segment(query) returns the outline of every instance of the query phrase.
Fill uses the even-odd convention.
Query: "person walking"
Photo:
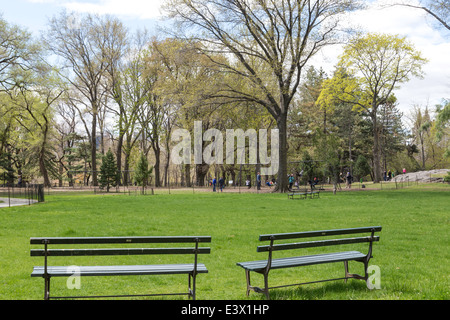
[[[257,190],[261,190],[261,177],[260,172],[257,172],[257,178],[256,176],[257,182]]]
[[[213,188],[213,192],[216,192],[216,187],[217,181],[215,177],[214,178],[212,182]]]
[[[350,189],[351,189],[351,185],[353,177],[351,176],[350,172],[347,172],[346,181],[347,179],[347,185],[346,187]]]
[[[219,180],[219,186],[220,192],[223,192],[224,183],[224,179],[222,176]]]
[[[292,190],[292,187],[294,182],[294,178],[293,174],[291,174],[288,179],[289,185],[289,190]]]

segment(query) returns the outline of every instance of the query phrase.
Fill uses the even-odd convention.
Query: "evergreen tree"
[[[115,159],[113,154],[110,149],[104,157],[103,156],[102,164],[100,170],[100,177],[99,181],[102,188],[106,187],[108,193],[111,186],[116,186],[118,173],[116,164]]]
[[[134,176],[135,181],[138,185],[143,187],[143,191],[148,184],[148,181],[149,177],[153,170],[153,166],[149,168],[147,158],[142,152],[135,167],[135,178]]]
[[[362,178],[371,173],[371,169],[369,164],[367,160],[363,155],[359,155],[354,165],[353,170],[354,175],[355,175],[360,178]]]

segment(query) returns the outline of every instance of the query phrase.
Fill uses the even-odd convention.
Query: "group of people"
[[[219,178],[219,180],[215,179],[217,178],[215,176],[211,182],[210,180],[210,186],[214,187],[213,188],[213,192],[216,192],[216,187],[218,183],[218,185],[220,192],[223,192],[223,188],[225,187],[225,181],[224,177]],[[256,178],[257,186],[257,190],[261,190],[261,177],[260,172],[258,172]],[[266,185],[270,187],[275,184],[274,180],[270,181],[266,181]],[[246,181],[246,185],[250,190],[251,186],[251,182],[248,178]]]
[[[217,182],[221,193],[225,185],[225,180],[222,176],[218,181],[215,177],[210,184],[213,188],[213,192],[216,192],[216,188]],[[346,188],[350,189],[353,181],[353,177],[349,170],[344,178],[341,172],[341,181],[344,180],[346,184]],[[298,185],[293,174],[288,174],[288,178],[289,188],[291,191],[294,184],[298,187]],[[384,181],[390,181],[395,175],[389,170],[384,172]],[[256,176],[257,190],[261,190],[261,176],[259,171]],[[316,177],[312,180],[308,181],[312,189],[319,183],[319,179]],[[277,183],[273,180],[271,181],[267,180],[265,181],[266,186],[271,187]],[[246,181],[246,186],[251,189],[251,183],[248,178]],[[304,170],[298,175],[301,177]],[[403,169],[403,173],[407,173],[405,169]]]
[[[223,189],[225,185],[225,179],[223,177],[219,178],[218,182],[215,176],[211,183],[213,187],[213,192],[216,192],[216,187],[217,183],[218,183],[220,191],[221,192],[223,192]]]
[[[394,175],[391,171],[391,170],[386,171],[388,172],[384,171],[383,176],[384,181],[390,181],[394,176]],[[404,172],[406,172],[405,168],[404,170],[403,168]]]

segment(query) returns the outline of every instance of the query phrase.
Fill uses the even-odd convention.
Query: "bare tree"
[[[80,99],[87,108],[87,112],[90,116],[90,134],[91,162],[93,174],[93,184],[98,186],[97,173],[97,136],[98,116],[104,91],[102,86],[102,82],[109,67],[109,62],[105,55],[107,51],[105,49],[106,38],[105,34],[114,32],[113,24],[109,24],[110,18],[102,18],[98,16],[88,15],[81,17],[79,21],[74,21],[74,17],[66,12],[61,12],[60,15],[51,19],[49,25],[49,29],[43,38],[45,44],[51,52],[61,58],[61,74],[78,94]]]

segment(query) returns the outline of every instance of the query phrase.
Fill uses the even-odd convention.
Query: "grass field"
[[[373,300],[377,299],[396,300],[436,300],[449,299],[450,276],[449,253],[449,214],[450,186],[438,185],[415,186],[398,190],[339,192],[336,196],[329,192],[320,194],[320,199],[288,200],[285,194],[189,193],[175,192],[171,194],[149,196],[101,195],[66,193],[47,195],[45,203],[29,206],[0,209],[0,300],[43,299],[43,279],[29,277],[34,266],[43,264],[43,259],[30,256],[29,238],[41,236],[121,236],[212,235],[211,254],[200,256],[200,262],[205,263],[210,273],[198,275],[197,298],[201,300],[225,300],[264,299],[263,295],[251,293],[249,298],[245,294],[245,273],[235,262],[266,259],[266,254],[256,252],[259,234],[317,230],[382,225],[381,241],[374,244],[373,258],[369,264],[379,266],[381,271],[381,290],[369,290],[364,282],[356,280],[329,282],[272,290],[270,298],[281,300],[321,299],[328,300]],[[82,292],[76,294],[135,294],[151,292],[185,292],[188,276],[133,277],[91,277],[82,279]],[[274,270],[269,277],[269,285],[303,282],[343,276],[343,263]],[[135,257],[100,257],[99,263],[115,263],[140,264],[165,263],[154,256]],[[74,294],[66,289],[66,279],[55,278],[52,283],[52,294],[69,295]],[[69,265],[97,262],[91,258],[78,257],[67,261]],[[362,263],[350,263],[350,272],[362,273]],[[345,250],[353,248],[367,252],[367,246],[334,247],[330,250]],[[253,283],[262,285],[262,276],[253,275]],[[300,249],[297,254],[306,254],[308,249]],[[62,263],[55,258],[50,263]]]

